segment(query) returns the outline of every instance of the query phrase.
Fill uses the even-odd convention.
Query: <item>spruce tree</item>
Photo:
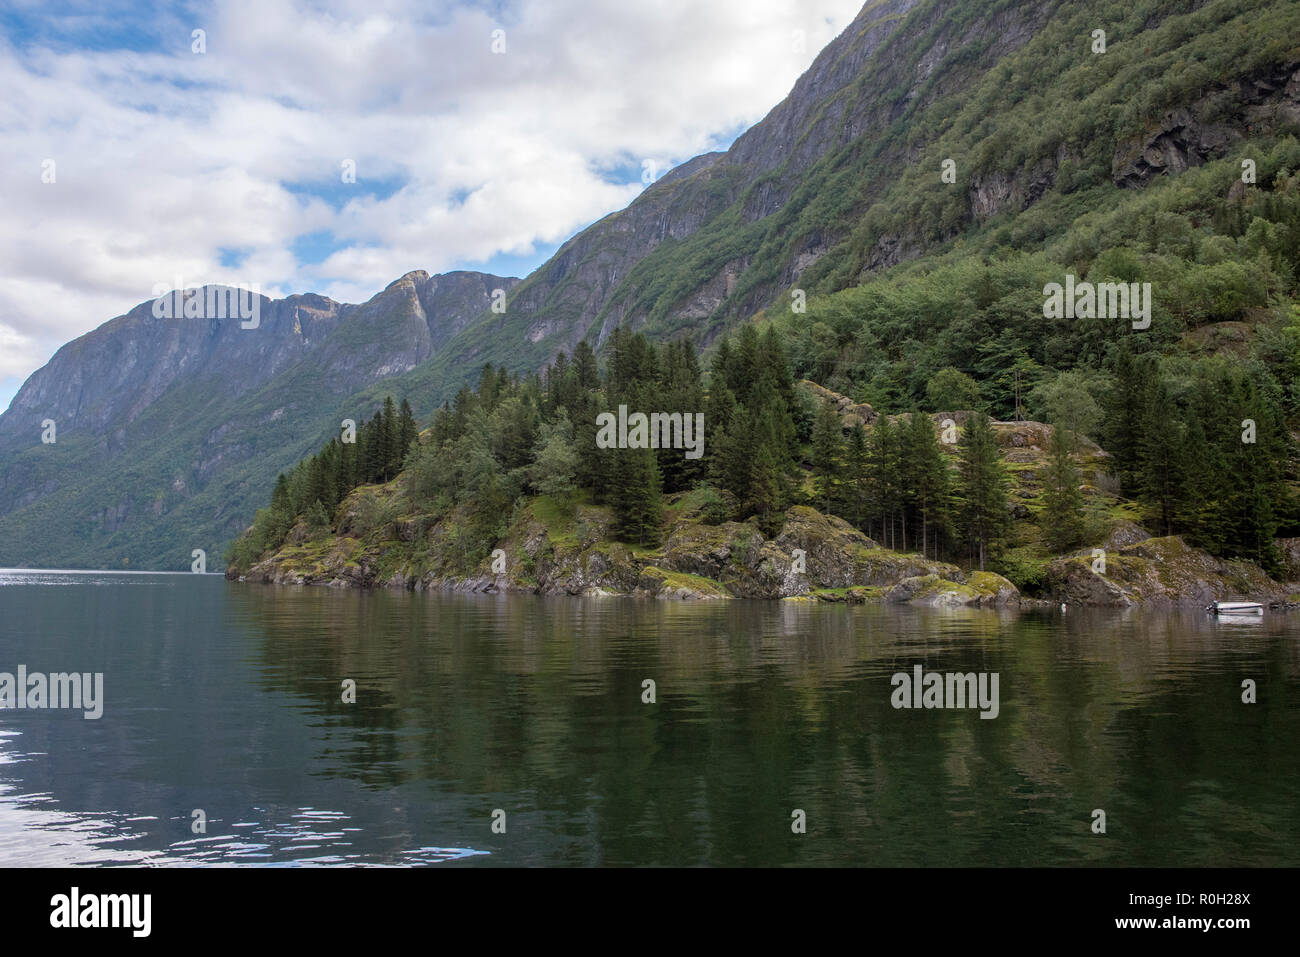
[[[1226,551],[1230,555],[1254,561],[1271,574],[1280,572],[1280,557],[1275,542],[1278,526],[1276,506],[1284,501],[1288,493],[1281,480],[1279,465],[1286,457],[1282,418],[1276,405],[1267,398],[1248,374],[1239,372],[1233,383],[1227,409],[1230,426],[1229,450],[1226,456],[1230,492],[1227,500],[1226,519],[1233,532]]]
[[[1228,503],[1233,494],[1233,482],[1228,469],[1228,456],[1239,433],[1225,427],[1222,405],[1215,398],[1213,385],[1202,382],[1191,402],[1182,432],[1181,461],[1195,463],[1184,479],[1184,489],[1175,512],[1174,520],[1190,544],[1218,555],[1223,555],[1235,533],[1228,515]]]
[[[793,413],[795,404],[794,387],[786,351],[774,325],[769,325],[765,330],[759,342],[757,353],[757,375],[767,378],[788,409]]]
[[[1168,386],[1163,380],[1154,385],[1151,398],[1142,422],[1140,439],[1137,478],[1142,499],[1153,516],[1160,535],[1170,535],[1174,530],[1174,516],[1180,508],[1186,475],[1183,453],[1182,425],[1178,410]]]
[[[772,384],[767,376],[760,376],[760,346],[758,334],[754,326],[748,323],[741,326],[736,338],[732,359],[726,372],[729,386],[736,396],[739,403],[746,406],[753,404],[753,391],[760,381]]]
[[[749,496],[750,472],[752,449],[746,435],[746,427],[749,417],[743,410],[737,410],[715,433],[711,444],[709,477],[712,484],[730,493],[742,506]]]
[[[759,446],[751,461],[748,494],[744,510],[757,519],[760,528],[767,536],[774,536],[778,532],[787,502],[780,465],[773,450],[769,445],[764,444]]]
[[[481,370],[477,393],[478,405],[489,413],[495,409],[500,392],[501,383],[496,372],[490,363],[485,363]]]
[[[892,548],[897,544],[895,536],[896,515],[901,503],[900,483],[901,477],[900,459],[895,427],[887,416],[882,415],[877,419],[870,436],[869,448],[871,501],[874,520],[869,524],[868,534],[878,538],[885,547]]]
[[[984,570],[987,554],[1004,539],[1009,521],[1007,493],[1008,480],[1000,459],[994,432],[988,417],[981,412],[975,412],[967,420],[959,445],[959,469],[961,502],[960,523],[967,545],[977,554],[980,571]]]
[[[829,513],[841,498],[841,487],[843,471],[843,446],[841,418],[829,403],[822,403],[815,421],[810,452],[817,508]]]
[[[1038,518],[1044,537],[1052,551],[1061,552],[1079,543],[1083,533],[1084,501],[1079,489],[1080,476],[1070,457],[1072,438],[1061,425],[1053,428],[1049,446],[1049,458],[1043,481],[1043,507]]]
[[[590,344],[585,339],[580,341],[574,348],[573,365],[577,388],[584,391],[592,391],[600,388],[600,379],[597,358]]]
[[[716,393],[725,388],[735,396],[736,391],[733,387],[734,375],[733,367],[734,361],[733,351],[729,337],[723,337],[719,342],[712,358],[710,366],[710,393]]]
[[[1115,383],[1104,411],[1105,415],[1103,427],[1105,443],[1124,488],[1130,494],[1138,490],[1143,426],[1146,422],[1146,411],[1150,405],[1152,384],[1157,375],[1154,361],[1151,357],[1135,353],[1126,340],[1117,356],[1115,367]]]
[[[867,434],[861,422],[856,422],[850,432],[845,453],[844,478],[840,502],[836,511],[858,529],[865,530],[870,500],[870,458]]]
[[[384,430],[381,411],[377,411],[368,424],[368,431],[365,464],[366,482],[373,483],[381,481],[386,461],[386,450],[384,444]]]
[[[611,502],[614,513],[614,531],[619,540],[645,547],[658,546],[661,537],[662,513],[661,483],[656,458],[651,448],[610,450],[614,453],[611,468],[613,477]]]
[[[404,397],[401,402],[398,417],[397,433],[398,433],[396,454],[394,462],[396,471],[400,471],[410,450],[412,445],[418,438],[418,427],[411,407],[408,400]]]
[[[937,557],[939,540],[945,534],[949,520],[951,484],[947,462],[940,446],[933,422],[929,417],[918,412],[912,412],[902,436],[904,443],[904,481],[913,512],[914,535],[919,531],[921,555],[931,554]],[[927,552],[929,542],[933,542],[933,551]]]
[[[289,489],[289,485],[285,473],[280,473],[275,484],[271,499],[268,528],[269,540],[266,544],[276,546],[281,545],[296,520]]]

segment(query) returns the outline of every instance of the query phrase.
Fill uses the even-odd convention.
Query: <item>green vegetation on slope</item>
[[[1097,503],[1119,505],[1119,496],[1093,496],[1091,511],[1078,485],[1084,440],[1062,425],[1035,446],[1050,448],[1031,475],[1017,475],[1015,462],[1004,461],[995,429],[981,410],[938,421],[917,411],[891,419],[859,406],[874,422],[846,422],[810,388],[799,388],[774,325],[761,334],[750,324],[714,352],[708,390],[689,342],[656,346],[640,334],[616,333],[603,370],[585,343],[571,360],[563,355],[541,376],[522,378],[485,366],[477,390],[464,389],[437,411],[423,439],[410,444],[389,517],[409,516],[417,540],[439,524],[467,566],[483,560],[502,539],[519,509],[572,510],[579,501],[609,506],[614,520],[604,533],[638,550],[661,544],[666,526],[663,496],[690,492],[690,505],[705,523],[751,521],[766,536],[776,535],[794,506],[815,505],[895,549],[984,567],[989,559],[1021,586],[1040,585],[1042,561],[1088,539],[1099,541],[1118,517],[1098,520]],[[1287,441],[1280,431],[1280,414],[1235,361],[1216,359],[1191,364],[1192,370],[1217,374],[1190,381],[1190,394],[1257,417],[1256,443],[1246,444],[1230,429],[1208,433],[1166,400],[1148,401],[1169,388],[1153,371],[1155,358],[1125,352],[1106,409],[1132,455],[1089,462],[1091,478],[1122,487],[1124,467],[1138,477],[1133,494],[1144,515],[1217,555],[1243,557],[1276,571],[1278,514],[1294,514],[1293,498],[1282,479]],[[355,504],[339,507],[349,490],[365,480],[388,480],[400,430],[390,401],[353,454],[336,440],[277,484],[271,503],[228,556],[238,572],[281,547],[301,523],[305,535],[335,533],[356,522]],[[650,448],[648,432],[618,448],[598,440],[601,418],[620,408],[632,438],[635,413],[672,412],[687,420],[700,410],[706,424],[700,458],[688,457],[687,446]],[[1027,500],[1035,482],[1042,491],[1016,524],[1010,491]],[[1134,403],[1155,413],[1128,423],[1122,412]],[[1081,417],[1067,402],[1059,418]],[[1209,458],[1222,468],[1200,468]],[[374,460],[368,472],[355,463]]]

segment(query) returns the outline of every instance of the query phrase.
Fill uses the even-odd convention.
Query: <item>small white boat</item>
[[[1260,603],[1244,601],[1215,601],[1205,610],[1214,614],[1241,615],[1263,615],[1263,605]]]

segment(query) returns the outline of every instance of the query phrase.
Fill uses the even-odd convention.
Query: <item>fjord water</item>
[[[773,865],[1297,865],[1300,851],[1300,619],[1276,613],[1254,621],[1217,621],[1194,611],[1000,613],[774,602],[677,603],[636,600],[439,595],[242,585],[215,576],[0,572],[0,672],[104,672],[104,717],[86,721],[78,711],[0,709],[0,865],[110,864]],[[974,710],[893,709],[891,677],[918,664],[927,671],[998,672],[1001,713],[990,721]],[[1258,704],[1242,704],[1242,680],[1257,682]],[[806,811],[807,833],[791,833],[793,810]],[[342,702],[343,680],[356,680],[356,704]],[[1092,833],[1094,808],[1106,813],[1106,834]],[[656,703],[642,703],[644,680],[655,681]],[[206,834],[191,829],[195,809],[207,815]],[[495,809],[505,811],[506,833],[491,830]]]

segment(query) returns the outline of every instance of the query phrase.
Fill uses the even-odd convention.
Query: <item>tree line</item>
[[[969,417],[957,446],[957,468],[950,468],[931,420],[918,412],[894,422],[882,417],[869,433],[860,424],[846,432],[832,408],[798,387],[777,329],[746,326],[718,343],[709,366],[708,386],[695,349],[688,340],[657,344],[619,327],[610,335],[603,364],[587,341],[579,342],[571,357],[563,352],[539,375],[521,376],[485,365],[475,388],[467,386],[436,410],[422,439],[405,398],[397,409],[391,399],[356,431],[355,444],[335,438],[276,482],[271,501],[233,551],[246,562],[281,544],[299,519],[316,531],[332,526],[338,506],[358,485],[387,482],[401,475],[404,495],[433,522],[454,514],[467,554],[484,555],[502,535],[521,496],[546,495],[572,502],[576,496],[611,508],[615,538],[648,549],[661,544],[665,496],[692,490],[707,522],[753,520],[767,535],[776,534],[790,505],[808,504],[840,516],[886,545],[938,557],[965,554],[982,564],[1008,528],[1007,483],[989,421],[981,412]],[[597,448],[596,417],[621,405],[637,411],[705,412],[705,455],[691,460],[675,448]]]

